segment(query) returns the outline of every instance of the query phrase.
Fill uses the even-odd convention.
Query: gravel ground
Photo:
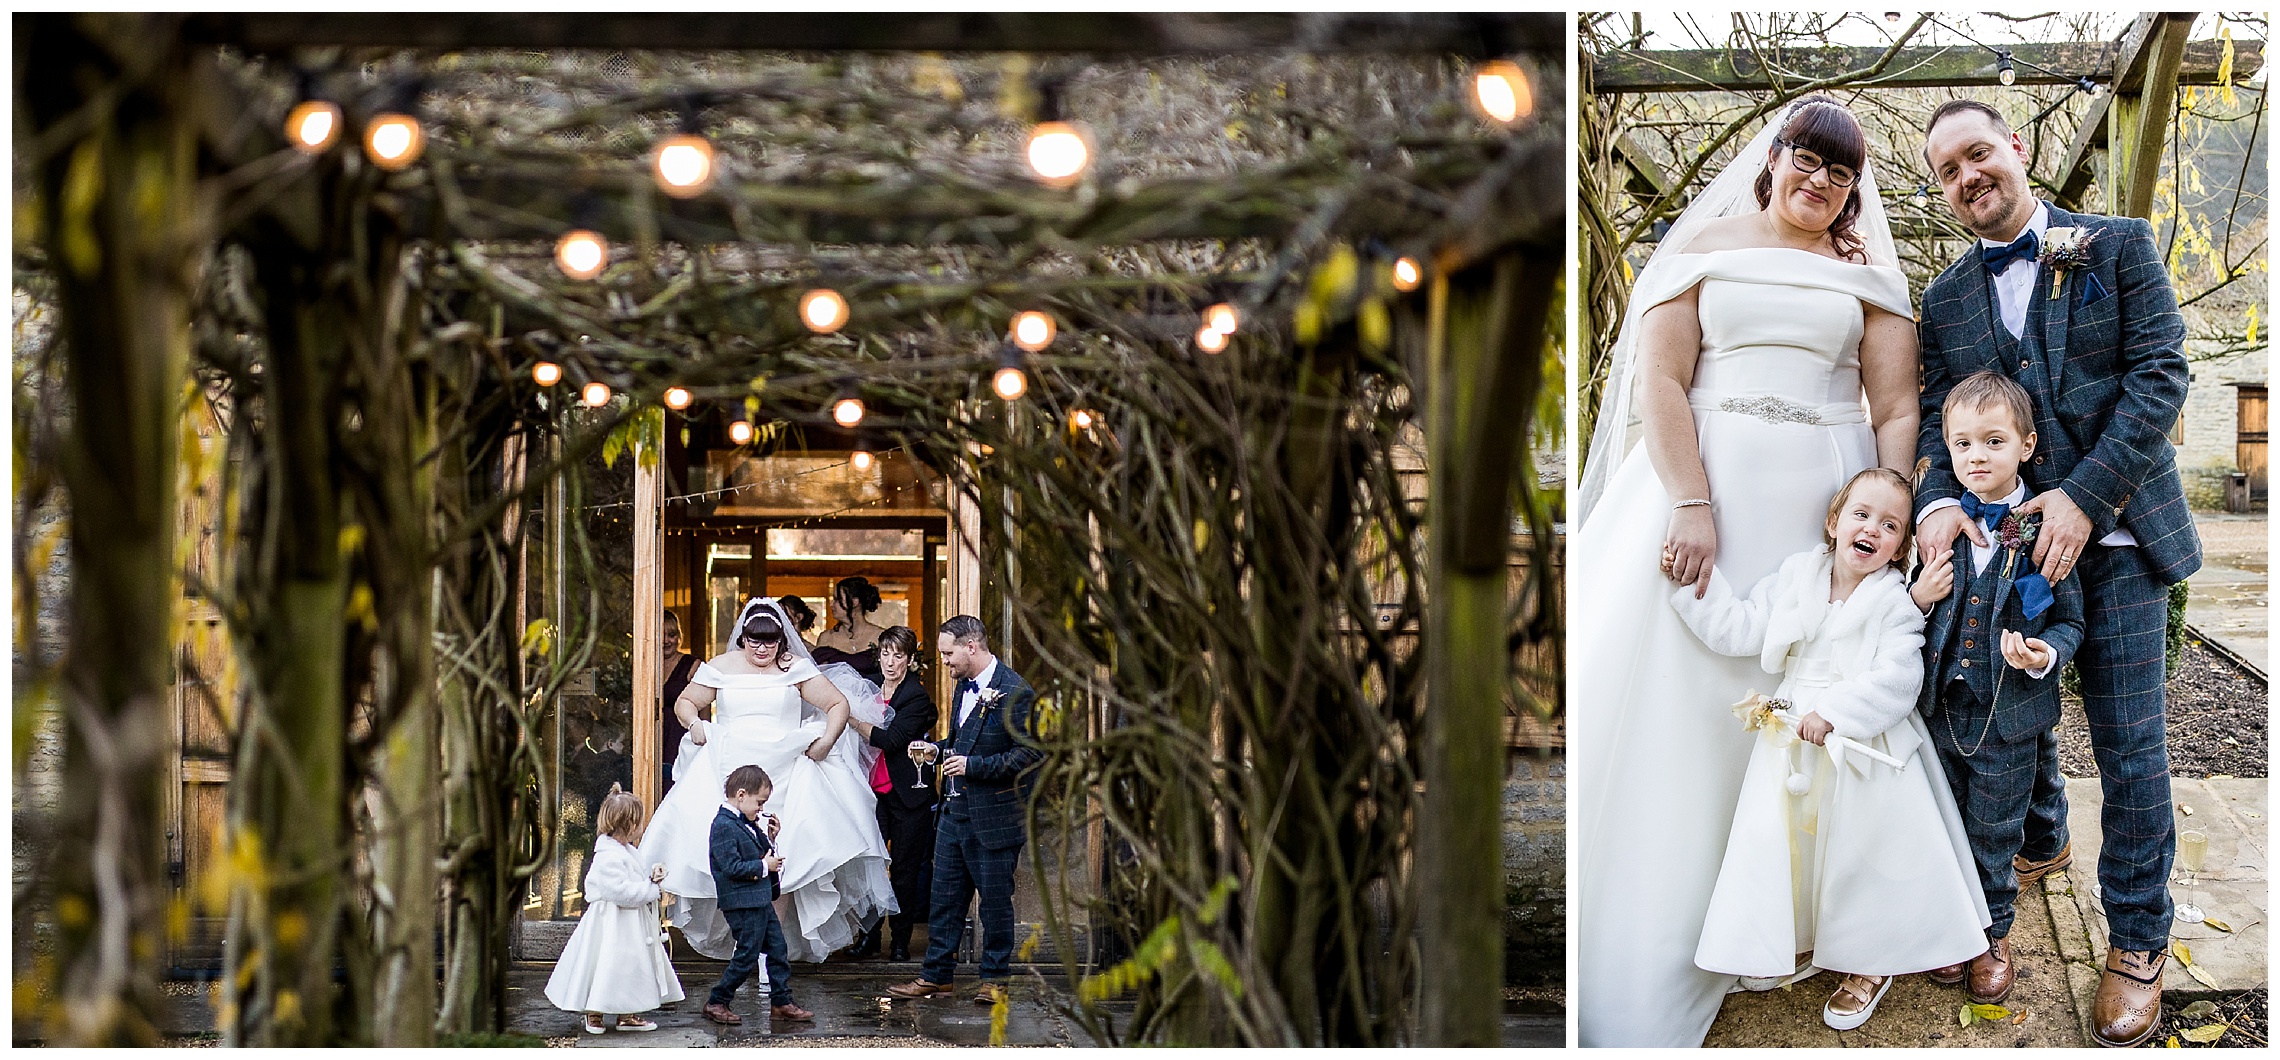
[[[2267,734],[2270,709],[2267,684],[2194,640],[2188,640],[2178,670],[2171,675],[2168,687],[2168,735],[2171,772],[2178,777],[2201,778],[2216,775],[2256,778],[2268,777]],[[2065,775],[2079,777],[2096,776],[2085,719],[2078,699],[2066,697],[2060,726],[2061,766]]]
[[[2190,1048],[2264,1048],[2268,1046],[2268,991],[2262,987],[2224,1000],[2212,1002],[2214,1009],[2189,1016],[2182,1014],[2189,1006],[2176,1001],[2164,1001],[2163,1027],[2171,1028],[2170,1035],[2151,1043]],[[2210,1042],[2200,1043],[2185,1040],[2180,1029],[2205,1027],[2218,1023],[2230,1026],[2222,1036]]]

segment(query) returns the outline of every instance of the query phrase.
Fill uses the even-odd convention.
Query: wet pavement
[[[2186,620],[2206,639],[2255,667],[2261,675],[2269,670],[2268,623],[2268,520],[2265,514],[2194,513],[2195,524],[2205,551],[2203,567],[2190,578]]]
[[[992,1009],[972,1002],[976,981],[961,977],[958,994],[919,1000],[890,998],[886,987],[915,979],[916,969],[877,962],[860,971],[793,969],[792,985],[795,1001],[816,1014],[812,1023],[770,1018],[763,976],[745,984],[730,1007],[745,1019],[741,1026],[714,1025],[701,1013],[705,998],[724,965],[697,963],[676,966],[687,999],[647,1016],[659,1025],[658,1031],[583,1033],[581,1015],[556,1009],[543,995],[551,964],[524,961],[513,966],[508,983],[509,1031],[552,1038],[575,1036],[579,1047],[724,1047],[809,1044],[818,1039],[907,1039],[924,1040],[950,1045],[989,1045]],[[1003,1042],[1009,1046],[1056,1046],[1076,1044],[1074,1030],[1055,1014],[1036,977],[1015,978]]]

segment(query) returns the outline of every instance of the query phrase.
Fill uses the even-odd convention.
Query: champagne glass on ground
[[[2192,901],[2194,887],[2197,883],[2197,875],[2205,863],[2208,841],[2206,833],[2199,830],[2183,830],[2177,836],[2177,865],[2180,871],[2178,882],[2186,889],[2185,900],[2175,903],[2174,916],[2179,923],[2202,923],[2205,918],[2204,912]]]

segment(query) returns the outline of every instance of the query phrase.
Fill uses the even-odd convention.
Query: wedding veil
[[[1636,280],[1610,360],[1610,367],[1577,493],[1574,526],[1583,527],[1630,447],[1634,416],[1635,342],[1639,319],[1647,309],[1678,292],[1661,292],[1659,298],[1640,297],[1658,287],[1656,283],[1708,224],[1720,218],[1759,211],[1753,185],[1773,156],[1775,139],[1803,107],[1839,105],[1823,98],[1804,100],[1785,108],[1734,155],[1723,171],[1702,190],[1669,228]],[[1862,205],[1854,226],[1870,265],[1897,268],[1897,259],[1888,219],[1878,191],[1873,164],[1865,159],[1856,187]]]
[[[852,716],[874,726],[886,725],[888,713],[880,688],[846,663],[835,662],[820,666],[819,670],[848,700]],[[740,612],[730,634],[727,650],[734,651],[742,648],[742,627],[756,613],[768,614],[778,622],[783,631],[786,651],[812,666],[816,665],[812,652],[780,605],[773,599],[760,597],[750,600]],[[858,756],[867,775],[872,763],[880,752],[871,746],[850,726],[841,733],[840,744]],[[811,701],[807,709],[816,710]]]

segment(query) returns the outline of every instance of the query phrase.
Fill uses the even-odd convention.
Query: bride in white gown
[[[771,778],[773,791],[762,812],[774,814],[782,826],[773,844],[784,860],[778,904],[790,960],[820,962],[887,914],[899,912],[888,877],[886,847],[875,820],[875,797],[868,780],[873,752],[846,723],[851,715],[879,725],[885,722],[877,689],[843,663],[818,669],[774,600],[753,600],[739,616],[727,652],[699,666],[675,708],[690,730],[676,758],[675,783],[653,816],[643,844],[643,854],[667,868],[662,890],[676,896],[671,919],[697,951],[720,960],[731,956],[735,943],[717,907],[709,850],[711,825],[723,801],[722,783],[729,771],[746,764],[759,765]],[[697,721],[697,710],[712,703],[714,721]]]
[[[1571,543],[1570,582],[1593,590],[1571,596],[1569,722],[1574,771],[1579,1031],[1583,1046],[1699,1046],[1735,978],[1699,970],[1694,962],[1752,740],[1728,709],[1750,688],[1767,683],[1755,660],[1714,655],[1686,628],[1668,602],[1672,584],[1707,583],[1713,561],[1741,594],[1793,554],[1818,544],[1829,499],[1852,474],[1875,462],[1907,472],[1915,446],[1917,369],[1911,307],[1854,118],[1828,100],[1805,100],[1766,127],[1675,223],[1635,285],[1579,494],[1580,526]],[[1644,439],[1630,446],[1634,399]]]

